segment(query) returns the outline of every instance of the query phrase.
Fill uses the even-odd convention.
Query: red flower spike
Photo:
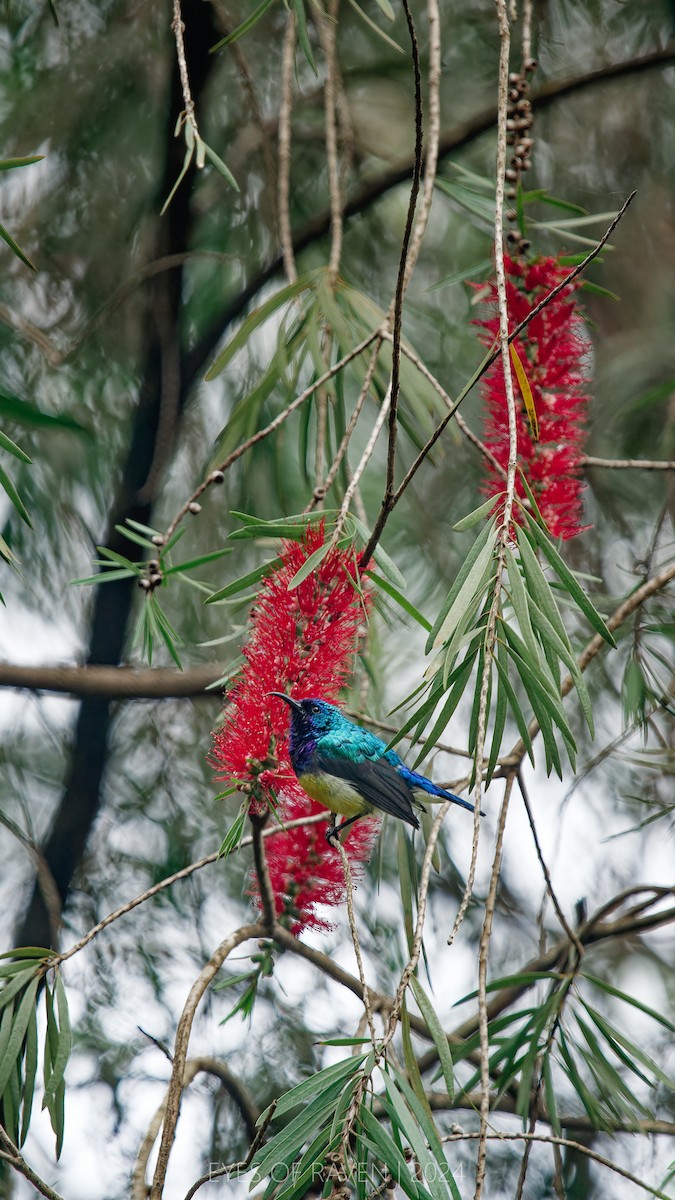
[[[590,346],[574,295],[580,285],[575,280],[535,317],[513,344],[529,382],[539,423],[539,440],[535,443],[515,375],[518,464],[526,478],[552,536],[567,539],[582,532],[582,503],[581,459],[586,435],[586,417],[590,400],[587,390],[589,382],[588,362]],[[528,264],[505,258],[510,330],[514,329],[543,298],[572,272],[553,258],[540,258]],[[502,468],[507,469],[509,453],[508,416],[501,359],[496,361],[483,379],[483,393],[487,405],[484,415],[484,441]],[[504,491],[504,477],[492,466],[482,490],[488,495]],[[492,345],[500,327],[497,315],[476,323],[486,331],[483,340]],[[496,305],[497,287],[491,282],[485,301]],[[526,497],[521,475],[516,476],[516,495]],[[521,523],[520,511],[516,506],[513,519]]]
[[[227,783],[249,783],[255,790],[250,806],[254,811],[269,802],[282,822],[327,811],[305,794],[291,767],[288,748],[288,713],[284,703],[267,695],[272,691],[288,691],[296,700],[314,696],[334,702],[349,675],[369,600],[357,575],[353,552],[334,548],[323,559],[316,570],[291,591],[288,585],[306,561],[326,540],[322,523],[308,526],[303,542],[284,543],[279,567],[264,580],[251,615],[249,638],[243,652],[246,663],[228,697],[223,727],[214,735],[213,761],[218,770],[217,778]],[[315,912],[318,906],[338,906],[344,899],[344,877],[340,855],[326,843],[323,823],[276,832],[266,840],[267,858],[278,918],[297,935],[304,928],[330,929],[331,923]],[[380,823],[373,819],[359,821],[350,831],[345,846],[353,870],[367,862]]]

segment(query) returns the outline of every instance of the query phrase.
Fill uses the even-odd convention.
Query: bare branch
[[[59,1194],[54,1190],[32,1169],[9,1137],[4,1128],[0,1125],[0,1160],[5,1162],[29,1181],[38,1192],[49,1200],[62,1200]]]
[[[252,925],[243,926],[229,935],[223,941],[205,965],[192,986],[179,1021],[176,1034],[172,1074],[167,1094],[162,1127],[162,1135],[157,1163],[150,1192],[150,1200],[161,1200],[170,1155],[174,1140],[182,1096],[190,1035],[197,1008],[207,988],[230,953],[239,945],[248,940],[265,936],[267,930],[262,921]]]

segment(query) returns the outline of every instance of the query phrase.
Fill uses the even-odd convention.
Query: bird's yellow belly
[[[346,781],[338,777],[323,773],[319,775],[308,773],[298,776],[298,782],[309,796],[335,813],[345,817],[359,816],[371,812],[372,808],[356,790]]]

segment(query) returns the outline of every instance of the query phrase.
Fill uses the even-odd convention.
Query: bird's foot
[[[327,830],[325,835],[328,845],[337,848],[337,844],[339,841],[339,827],[335,824],[331,824]]]

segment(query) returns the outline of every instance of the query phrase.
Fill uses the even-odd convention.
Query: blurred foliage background
[[[182,167],[184,146],[173,130],[182,105],[170,4],[144,0],[13,0],[0,27],[0,120],[3,156],[43,155],[41,162],[0,175],[0,219],[37,268],[34,274],[3,245],[0,284],[0,425],[33,459],[6,465],[32,519],[31,529],[8,500],[0,500],[1,531],[20,568],[3,567],[0,653],[9,664],[140,663],[131,638],[142,593],[128,581],[78,588],[101,544],[134,556],[115,526],[129,517],[163,530],[208,469],[243,435],[281,411],[295,392],[282,377],[242,419],[241,406],[268,367],[279,332],[274,320],[256,330],[221,375],[206,384],[204,372],[247,312],[281,285],[276,184],[281,57],[286,8],[275,2],[246,37],[211,54],[210,49],[249,15],[247,4],[184,0],[186,55],[201,134],[238,181],[236,192],[211,164],[190,169],[163,217],[159,212]],[[672,3],[564,0],[536,5],[535,150],[529,185],[602,216],[585,226],[566,226],[558,209],[533,205],[530,237],[537,252],[574,254],[595,242],[632,189],[638,196],[587,280],[604,290],[581,293],[593,339],[593,400],[587,454],[615,459],[675,459],[675,50]],[[219,845],[237,807],[218,803],[207,758],[220,707],[219,690],[189,699],[58,698],[37,686],[1,694],[0,906],[4,945],[50,945],[55,931],[35,871],[45,863],[58,892],[64,946],[129,897]],[[36,1117],[26,1156],[72,1200],[123,1197],[140,1140],[162,1095],[168,1066],[156,1042],[170,1044],[184,993],[213,946],[249,909],[244,855],[197,873],[124,919],[72,963],[68,977],[75,1029],[63,1157],[55,1175],[49,1126]],[[582,770],[553,787],[537,769],[529,783],[544,848],[566,911],[581,897],[591,909],[632,881],[672,879],[673,725],[667,711],[646,719],[672,689],[672,598],[663,597],[642,622],[661,627],[650,641],[639,623],[623,629],[618,652],[598,659],[588,677],[599,735],[592,746],[573,712]],[[452,397],[481,360],[471,290],[455,276],[487,277],[492,236],[483,196],[461,189],[465,171],[494,178],[497,27],[492,3],[443,4],[442,177],[456,189],[436,191],[429,228],[406,302],[403,332]],[[343,3],[337,32],[344,128],[348,130],[347,220],[340,272],[345,283],[386,311],[393,291],[408,196],[414,125],[413,86],[403,15]],[[329,984],[303,964],[282,961],[262,990],[251,1023],[218,1024],[229,1009],[228,993],[214,993],[196,1025],[195,1046],[226,1059],[260,1108],[320,1062],[316,1039],[336,1032]],[[586,532],[565,549],[605,612],[673,549],[673,473],[586,469]],[[383,544],[407,580],[409,597],[432,621],[472,539],[450,527],[480,501],[481,460],[474,448],[450,429],[390,519]],[[313,493],[316,410],[305,427],[299,414],[241,459],[189,520],[180,551],[192,558],[224,546],[238,509],[265,518],[301,511]],[[289,212],[302,273],[326,263],[328,206],[319,42],[310,4],[307,25],[320,75],[297,50]],[[544,887],[523,814],[515,811],[508,831],[492,954],[495,975],[528,960],[553,917],[537,918]],[[434,946],[451,925],[468,866],[470,839],[454,822],[444,834],[444,870],[432,881],[433,917],[427,949],[439,1010],[473,988],[487,858],[448,974],[433,977]],[[366,670],[355,681],[351,705],[382,720],[422,677],[423,637],[393,607],[371,621]],[[238,1106],[214,1079],[196,1084],[184,1106],[176,1196],[212,1161],[235,1159],[249,1143]],[[233,673],[246,622],[246,601],[204,608],[202,592],[183,586],[166,590],[165,611],[182,638],[182,665],[214,664],[214,678]],[[367,968],[380,989],[391,993],[405,958],[394,842],[385,837],[377,865],[357,894]],[[662,1011],[673,1011],[672,939],[664,932],[597,949],[593,966]],[[198,574],[216,589],[260,563],[260,549],[240,543]],[[411,463],[425,416],[418,396],[405,395],[399,470]],[[571,1163],[569,1198],[606,1195],[607,1181],[579,1161]],[[502,1148],[490,1177],[489,1197],[513,1195],[517,1152]],[[361,488],[371,522],[381,499],[386,443],[383,439]],[[549,1195],[552,1165],[545,1156],[533,1162],[525,1195]],[[348,928],[344,925],[320,945],[341,962],[351,963]],[[462,758],[438,753],[435,777],[455,781],[466,772]],[[667,1169],[661,1143],[643,1147],[639,1165]],[[475,388],[461,411],[479,431],[482,403]],[[340,993],[339,1014],[353,1031],[360,1006]],[[459,708],[451,740],[464,745],[469,713]],[[6,1194],[29,1195],[29,1185],[0,1176]],[[346,375],[344,405],[353,405],[359,380]],[[354,461],[368,434],[368,421],[350,450]],[[661,1113],[674,1121],[672,1096],[662,1096]],[[650,1026],[650,1054],[667,1053]],[[161,647],[153,661],[172,665]]]

